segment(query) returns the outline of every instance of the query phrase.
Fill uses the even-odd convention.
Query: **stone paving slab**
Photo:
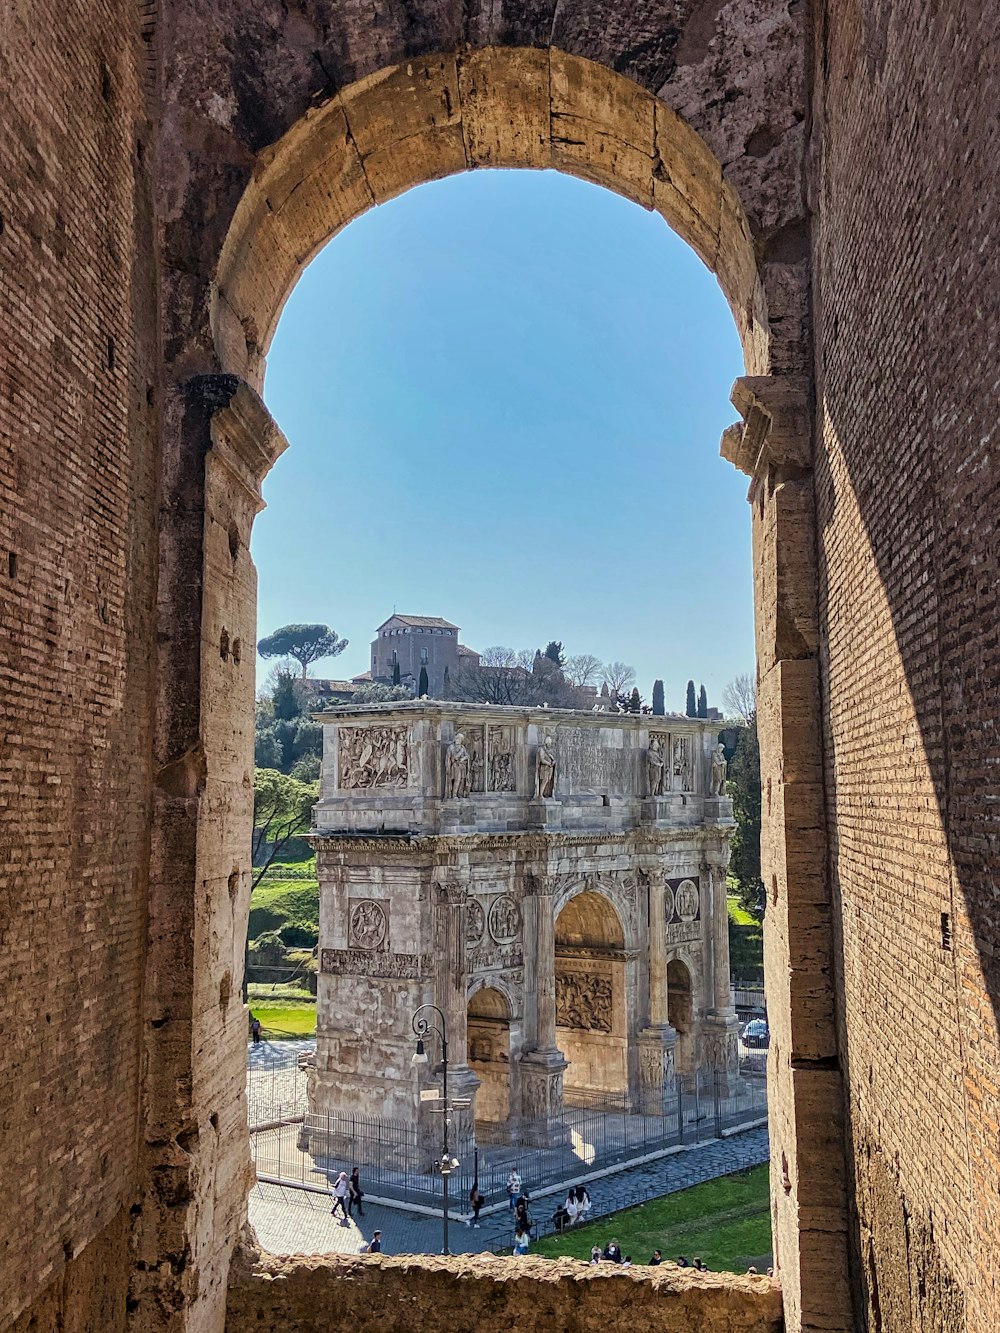
[[[378,1204],[366,1204],[363,1217],[347,1223],[331,1216],[329,1197],[278,1185],[258,1183],[249,1200],[250,1218],[262,1246],[274,1254],[360,1253],[377,1227],[382,1230],[383,1250],[388,1253],[441,1253],[442,1243],[442,1220]],[[767,1129],[762,1127],[722,1140],[714,1140],[639,1166],[623,1168],[612,1175],[587,1182],[596,1214],[605,1214],[646,1199],[666,1195],[710,1179],[764,1163],[769,1157]],[[449,1226],[449,1247],[453,1253],[472,1253],[506,1246],[511,1237],[510,1213],[505,1203],[483,1212],[480,1231],[464,1225],[464,1199],[458,1217]],[[536,1221],[547,1223],[558,1201],[554,1195],[539,1196],[533,1210]]]

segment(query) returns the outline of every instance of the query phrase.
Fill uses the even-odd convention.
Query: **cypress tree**
[[[652,693],[652,714],[662,717],[665,713],[664,692],[663,679],[658,679],[654,681]]]
[[[697,710],[697,716],[703,719],[707,719],[708,715],[708,707],[706,690],[704,684],[702,684],[699,692]]]
[[[686,699],[686,707],[685,712],[688,717],[697,717],[697,708],[695,686],[693,680],[689,680],[687,684]]]
[[[600,697],[604,699],[610,699],[610,694],[607,681],[605,680],[602,685]]]
[[[637,687],[633,687],[629,701],[628,710],[630,713],[637,714],[641,712],[641,699]]]
[[[443,682],[443,696],[445,699],[449,699],[451,686],[450,677],[450,668],[446,665],[444,669]]]
[[[418,697],[422,697],[428,694],[429,690],[429,685],[427,672],[425,667],[421,665],[418,681]]]
[[[393,663],[392,680],[392,685],[399,685],[401,681],[401,674],[398,659]]]

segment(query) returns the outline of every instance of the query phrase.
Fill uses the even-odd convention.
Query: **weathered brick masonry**
[[[717,273],[743,341],[747,368],[723,451],[751,476],[764,799],[775,1241],[788,1329],[995,1330],[1000,1324],[998,1283],[997,742],[996,396],[998,144],[995,6],[834,0],[582,0],[397,0],[360,7],[344,0],[164,0],[158,9],[106,0],[11,0],[0,12],[0,935],[4,960],[0,1172],[0,1328],[220,1333],[247,1178],[240,987],[248,882],[255,577],[247,549],[262,476],[285,444],[256,395],[281,302],[312,250],[358,213],[416,183],[474,165],[558,166],[660,210]],[[301,1294],[335,1308],[336,1265],[267,1267],[234,1283],[229,1327],[308,1327]],[[430,1268],[416,1275],[427,1323],[440,1295],[448,1329],[453,1288]],[[615,1327],[601,1284],[578,1291],[581,1326]],[[498,1294],[470,1270],[467,1290],[491,1304]],[[718,1328],[755,1328],[746,1303]],[[371,1281],[371,1264],[344,1281],[352,1294]],[[537,1297],[559,1307],[562,1276]],[[628,1326],[647,1317],[639,1286]]]
[[[995,1329],[1000,1323],[997,1016],[1000,842],[997,770],[998,605],[996,348],[999,335],[997,49],[1000,30],[996,7],[967,3],[898,7],[831,3],[816,33],[817,82],[814,131],[819,167],[814,183],[818,418],[817,485],[824,629],[826,773],[832,868],[843,948],[841,1013],[857,1211],[855,1271],[872,1328]]]
[[[142,95],[145,64],[137,7],[119,0],[64,0],[51,5],[12,0],[0,10],[0,946],[3,1006],[0,1106],[0,1327],[41,1296],[39,1327],[55,1327],[67,1302],[95,1311],[90,1327],[124,1328],[131,1204],[141,1197],[138,1168],[139,1083],[151,786],[150,673],[156,557],[156,328],[149,133]]]

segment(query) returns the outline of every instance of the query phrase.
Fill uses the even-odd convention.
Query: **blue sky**
[[[736,330],[716,280],[660,217],[593,185],[554,173],[480,171],[425,185],[364,215],[336,237],[307,269],[285,307],[268,359],[265,400],[292,444],[265,481],[267,508],[256,520],[251,547],[259,570],[259,637],[290,621],[324,621],[351,641],[341,658],[316,664],[315,673],[345,677],[366,669],[373,630],[393,611],[443,616],[459,625],[466,644],[532,648],[562,638],[566,650],[631,662],[647,699],[656,675],[665,679],[667,708],[682,707],[687,677],[705,682],[712,704],[735,673],[754,669],[747,480],[717,455],[720,433],[736,416],[727,395],[743,364]]]

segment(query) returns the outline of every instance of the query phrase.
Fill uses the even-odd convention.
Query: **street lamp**
[[[446,1021],[443,1013],[436,1005],[428,1003],[420,1006],[413,1015],[412,1028],[418,1039],[411,1063],[413,1067],[428,1064],[428,1056],[425,1050],[424,1038],[430,1033],[436,1033],[440,1039],[442,1048],[443,1094],[443,1134],[442,1155],[437,1165],[442,1177],[443,1222],[443,1255],[450,1255],[448,1234],[449,1212],[449,1179],[451,1174],[459,1165],[459,1160],[451,1156],[449,1142],[450,1113],[453,1108],[448,1096],[448,1050]],[[431,1009],[441,1022],[439,1027],[423,1013]]]

